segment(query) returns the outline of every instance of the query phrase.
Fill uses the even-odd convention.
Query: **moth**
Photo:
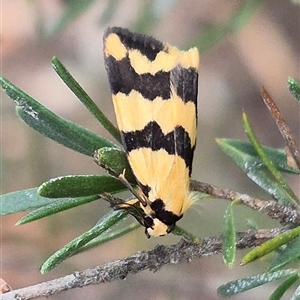
[[[129,163],[136,179],[138,188],[136,195],[141,207],[142,215],[138,220],[145,228],[146,236],[161,236],[171,232],[176,223],[195,200],[196,196],[194,192],[190,191],[189,183],[192,170],[192,163],[196,142],[197,120],[197,102],[198,80],[199,54],[197,48],[192,48],[187,51],[182,51],[166,43],[161,42],[150,36],[132,32],[119,26],[106,29],[103,40],[105,65],[112,94],[112,98],[118,126]]]

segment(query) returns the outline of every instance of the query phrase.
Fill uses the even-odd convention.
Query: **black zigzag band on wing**
[[[145,98],[149,100],[153,100],[157,97],[161,97],[165,100],[171,98],[171,83],[173,86],[178,96],[186,103],[190,101],[194,102],[196,104],[197,100],[198,84],[197,86],[198,74],[195,69],[191,68],[186,69],[178,66],[169,72],[159,71],[153,75],[149,73],[141,74],[137,74],[131,65],[129,58],[127,57],[119,61],[111,56],[106,58],[106,68],[111,89],[113,94],[117,94],[119,92],[123,93],[127,95],[133,90],[137,91]]]
[[[131,65],[130,61],[128,57],[124,58],[121,60],[117,60],[111,56],[108,56],[105,61],[108,77],[111,89],[113,94],[117,94],[119,92],[123,93],[127,95],[133,90],[137,91],[145,98],[149,100],[153,100],[157,97],[162,97],[162,99],[170,99],[171,94],[170,83],[170,72],[166,72],[160,71],[153,75],[149,73],[141,74],[142,75],[137,74]]]
[[[117,34],[124,46],[129,49],[136,49],[141,52],[141,54],[147,57],[150,61],[154,61],[158,53],[164,50],[165,47],[163,43],[159,41],[152,37],[137,33],[133,33],[126,29],[118,27],[114,27],[112,28],[108,28],[104,37],[104,40],[109,34],[113,33]]]
[[[198,80],[198,74],[195,68],[183,68],[180,66],[178,66],[171,70],[170,74],[170,78],[172,86],[174,87],[177,94],[182,100],[185,103],[192,101],[197,106]]]
[[[191,174],[192,163],[194,150],[194,144],[192,147],[189,133],[181,126],[176,126],[173,131],[166,134],[163,133],[161,128],[157,122],[151,121],[141,130],[139,130],[128,132],[121,132],[122,136],[123,144],[127,153],[133,150],[141,148],[149,148],[154,151],[159,151],[157,150],[164,149],[169,155],[177,155],[184,159],[184,160]]]

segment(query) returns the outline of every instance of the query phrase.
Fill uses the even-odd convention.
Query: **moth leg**
[[[99,195],[99,199],[100,198],[110,203],[111,205],[111,207],[115,208],[117,206],[125,204],[125,201],[123,199],[116,197],[109,193],[105,192],[105,193]]]
[[[125,176],[125,172],[126,170],[124,169],[122,174],[119,174],[117,178],[126,186],[129,190],[137,199],[143,206],[145,206],[147,205],[147,201],[140,196],[128,181]]]
[[[98,153],[99,152],[95,151],[94,156],[94,161],[101,167],[108,171],[110,175],[111,175],[120,180],[124,185],[124,186],[128,188],[129,190],[138,200],[144,207],[148,204],[146,199],[143,199],[136,191],[128,181],[125,176],[125,168],[122,173],[123,174],[119,174],[114,170],[105,164],[101,163],[97,158]]]

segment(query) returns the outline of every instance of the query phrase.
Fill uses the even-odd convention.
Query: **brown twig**
[[[149,270],[155,272],[165,265],[183,262],[188,262],[192,259],[215,255],[222,251],[222,235],[204,238],[200,244],[193,243],[182,240],[175,244],[170,246],[160,245],[156,246],[153,250],[139,252],[134,255],[124,259],[114,261],[101,266],[97,266],[96,268],[79,271],[67,276],[9,292],[0,296],[0,300],[27,300],[42,297],[47,297],[60,292],[80,287],[104,283],[126,278],[130,274],[134,274],[145,270]],[[262,230],[237,233],[237,248],[241,249],[258,245],[284,231],[282,227],[281,229]]]
[[[190,184],[192,190],[201,192],[206,193],[215,197],[229,200],[234,201],[240,201],[244,204],[255,210],[260,211],[268,215],[273,219],[278,220],[281,224],[285,225],[289,224],[293,224],[300,225],[300,212],[292,206],[287,206],[281,205],[277,202],[273,200],[263,200],[256,198],[254,198],[246,194],[242,194],[232,190],[226,189],[222,189],[213,185],[193,180],[191,180]]]
[[[300,168],[300,152],[296,142],[292,135],[290,129],[286,123],[279,110],[276,104],[272,98],[268,93],[264,87],[262,87],[261,90],[262,99],[274,118],[278,128],[282,136],[285,140],[290,153],[295,161],[295,162],[298,167],[299,170]]]

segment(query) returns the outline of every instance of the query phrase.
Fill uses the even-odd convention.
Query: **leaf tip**
[[[16,227],[22,225],[21,220],[21,219],[17,221],[14,225]]]
[[[242,111],[242,117],[243,119],[247,119],[247,115],[244,109]]]

